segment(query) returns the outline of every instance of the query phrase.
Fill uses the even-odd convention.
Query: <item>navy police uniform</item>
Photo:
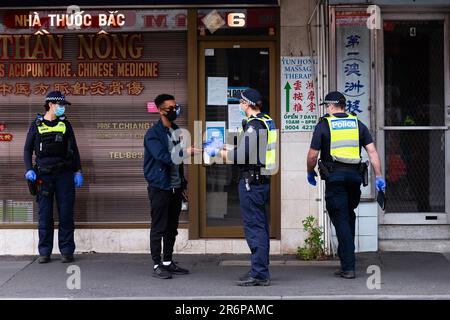
[[[259,150],[266,150],[267,144],[267,139],[259,139],[262,132],[267,135],[265,126],[263,122],[255,118],[263,119],[266,116],[261,112],[255,117],[252,116],[243,121],[243,134],[239,143],[236,149],[229,151],[228,159],[232,160],[235,163],[239,164],[240,174],[239,187],[240,205],[244,228],[245,237],[251,252],[251,267],[250,276],[256,279],[263,280],[270,279],[269,266],[269,252],[270,246],[269,221],[266,206],[268,203],[270,190],[269,179],[267,175],[261,175],[261,168],[265,167],[266,159],[265,152],[259,152]],[[257,143],[249,143],[255,139],[249,137],[250,134],[255,134]]]
[[[325,164],[329,172],[329,176],[325,181],[326,187],[325,198],[327,211],[336,230],[336,234],[338,239],[338,255],[341,261],[341,267],[342,271],[355,271],[355,248],[354,244],[356,215],[354,211],[360,202],[362,177],[359,164],[348,164],[333,160],[330,153],[331,137],[329,124],[326,118],[330,116],[327,114],[320,119],[314,131],[310,147],[315,150],[320,150],[320,161]],[[362,147],[367,145],[373,142],[372,138],[368,129],[362,122],[358,120],[359,140],[359,156]],[[344,119],[349,117],[349,114],[343,112],[333,114],[334,117]]]
[[[24,159],[26,170],[34,170],[37,175],[38,192],[37,197],[39,208],[39,243],[38,248],[40,256],[50,256],[53,248],[54,223],[53,216],[53,201],[56,196],[59,218],[59,229],[58,236],[59,250],[63,256],[72,256],[75,250],[74,235],[74,214],[73,210],[75,197],[74,172],[81,172],[81,166],[80,157],[73,129],[70,123],[64,116],[58,117],[52,121],[47,120],[39,114],[30,125],[24,148]],[[33,153],[35,153],[35,165],[31,164]]]

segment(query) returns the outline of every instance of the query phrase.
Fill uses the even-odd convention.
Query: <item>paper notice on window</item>
[[[223,143],[225,143],[225,122],[223,121],[207,121],[206,124],[206,140],[217,139],[221,141]]]
[[[225,128],[226,126],[225,121],[207,121],[206,124],[206,137],[205,141],[209,141],[213,139],[217,139],[223,143],[225,143],[226,139],[226,133]],[[211,159],[211,158],[205,151],[204,153],[204,160],[205,164],[209,165],[213,163],[214,163],[215,160]]]
[[[238,132],[242,127],[242,120],[246,118],[245,116],[241,115],[240,110],[240,105],[238,104],[229,104],[228,107],[228,128],[229,132]]]
[[[208,77],[207,84],[207,105],[220,105],[227,106],[228,81],[228,77]]]

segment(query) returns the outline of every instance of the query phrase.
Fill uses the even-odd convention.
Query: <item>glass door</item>
[[[239,113],[239,100],[234,98],[235,93],[250,87],[257,89],[263,95],[263,111],[273,116],[275,109],[275,84],[274,69],[275,45],[271,42],[227,42],[205,41],[200,44],[199,57],[199,87],[200,117],[203,122],[203,128],[207,135],[214,135],[225,140],[229,144],[237,141],[232,137],[237,137],[243,117]],[[243,237],[243,231],[238,192],[239,170],[235,164],[216,164],[203,166],[200,171],[200,237]],[[272,200],[267,210],[273,217],[273,207]],[[271,190],[273,195],[275,190]]]
[[[448,87],[448,38],[446,41],[448,26],[446,16],[433,16],[421,17],[417,15],[413,17],[403,16],[389,16],[384,18],[383,30],[384,48],[384,137],[385,171],[387,184],[386,195],[387,201],[383,224],[437,224],[448,223],[448,192],[449,160],[445,153],[448,148],[448,115],[445,107]]]

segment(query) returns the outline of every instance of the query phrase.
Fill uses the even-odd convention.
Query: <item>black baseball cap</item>
[[[318,105],[332,104],[341,105],[345,105],[346,101],[346,99],[344,95],[341,92],[337,91],[332,91],[334,92],[329,92],[325,97],[324,101]]]

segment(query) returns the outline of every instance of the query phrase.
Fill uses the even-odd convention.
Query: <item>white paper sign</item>
[[[229,132],[238,132],[241,127],[242,129],[242,120],[246,118],[245,116],[241,115],[240,110],[240,105],[238,104],[229,104],[228,107],[228,128]]]
[[[281,116],[281,131],[285,132],[306,131],[313,131],[318,120],[317,99],[314,87],[313,70],[315,64],[317,64],[317,60],[309,56],[301,56],[295,57],[289,56],[281,57]]]
[[[205,56],[214,56],[214,49],[208,48],[206,49],[205,50]]]
[[[228,81],[228,77],[208,77],[207,84],[207,105],[220,105],[227,106]]]

